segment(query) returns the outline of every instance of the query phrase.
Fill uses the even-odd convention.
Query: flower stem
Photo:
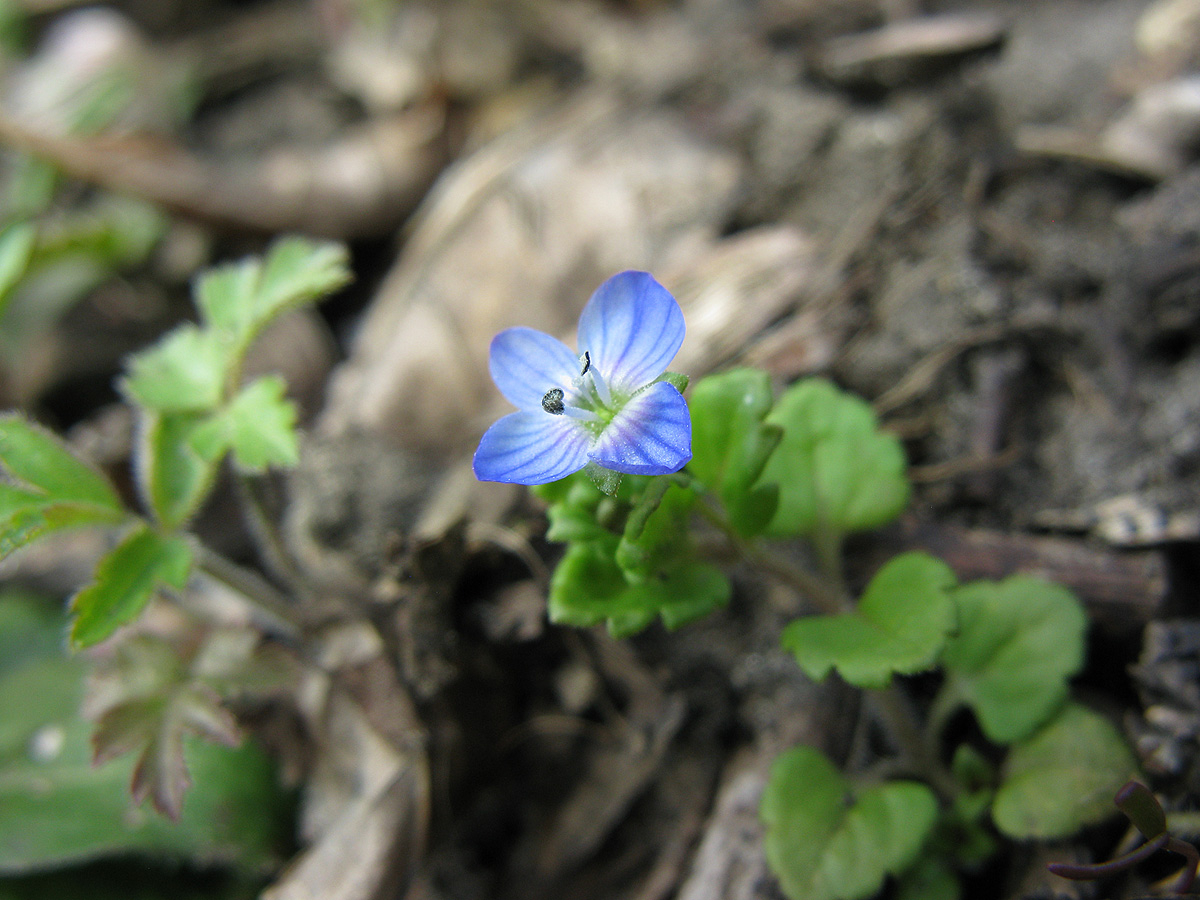
[[[833,614],[843,611],[844,607],[840,594],[819,577],[742,538],[723,515],[710,504],[702,501],[697,507],[703,518],[720,531],[730,545],[743,560],[767,572],[817,604],[824,613]]]

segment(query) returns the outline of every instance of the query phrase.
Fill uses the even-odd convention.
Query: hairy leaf
[[[233,359],[230,345],[218,332],[201,329],[192,324],[185,324],[175,329],[156,345],[132,357],[128,374],[121,382],[122,389],[128,398],[152,410],[163,413],[202,412],[215,408],[221,401]]]
[[[979,581],[960,587],[952,594],[958,611],[958,630],[943,649],[942,661],[948,676],[944,691],[972,708],[988,738],[998,743],[1009,743],[1027,736],[1059,708],[1068,695],[1068,679],[1082,667],[1087,618],[1078,600],[1065,588],[1037,578],[1015,575],[999,583]]]
[[[194,428],[189,439],[191,445],[206,463],[216,463],[228,450],[232,452],[241,469],[261,473],[269,466],[295,466],[300,458],[296,429],[297,412],[295,405],[285,397],[286,383],[279,376],[264,376],[244,387],[227,405]]]
[[[126,514],[114,490],[102,475],[75,457],[59,440],[43,429],[16,415],[2,415],[0,419],[0,559],[53,531],[80,526],[114,524],[124,519]]]
[[[760,805],[760,815],[767,829],[765,844],[767,859],[789,900],[860,900],[878,892],[887,874],[898,874],[912,864],[928,838],[937,817],[937,802],[930,788],[916,782],[895,781],[871,787],[851,798],[850,786],[832,763],[814,748],[801,746],[785,752],[775,761]]]
[[[191,413],[158,413],[142,409],[142,446],[137,456],[139,489],[158,521],[170,529],[178,528],[196,512],[207,496],[217,473],[217,461],[207,461],[192,448],[191,437],[203,418]]]
[[[333,243],[318,243],[301,237],[284,237],[273,244],[264,260],[250,259],[217,268],[203,275],[196,285],[196,301],[207,323],[226,336],[233,343],[244,349],[269,322],[282,313],[340,288],[350,280],[347,249],[342,245]]]
[[[811,616],[795,620],[784,629],[781,644],[795,655],[799,664],[809,677],[819,681],[834,667],[847,682],[860,687],[882,687],[889,682],[893,674],[909,674],[929,668],[934,663],[955,623],[954,607],[950,595],[956,577],[944,563],[924,553],[910,552],[893,558],[871,579],[855,612],[834,616]]]
[[[144,525],[134,530],[97,565],[94,581],[72,598],[71,609],[75,617],[71,633],[72,643],[78,647],[90,646],[110,636],[118,627],[131,621],[142,611],[158,587],[167,585],[180,590],[185,586],[192,565],[192,551],[182,538],[163,537]]]

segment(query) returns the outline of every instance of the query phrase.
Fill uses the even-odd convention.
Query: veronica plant
[[[848,536],[885,525],[902,512],[910,495],[901,443],[881,429],[869,405],[821,379],[803,379],[776,396],[766,372],[740,369],[700,379],[683,402],[684,378],[661,374],[679,349],[685,328],[676,302],[647,274],[626,272],[601,285],[580,318],[578,355],[552,337],[522,327],[503,332],[491,343],[491,374],[504,395],[522,410],[500,420],[484,435],[474,459],[479,478],[528,484],[549,504],[547,538],[567,544],[549,585],[549,616],[556,622],[580,626],[605,623],[614,636],[631,635],[659,619],[672,629],[721,607],[733,593],[723,566],[738,560],[795,589],[798,615],[781,633],[781,643],[808,677],[819,681],[833,672],[863,692],[869,723],[893,754],[863,771],[845,771],[814,747],[797,747],[779,756],[760,806],[767,859],[790,900],[863,900],[894,878],[901,899],[955,900],[962,877],[981,867],[1001,846],[1001,838],[1060,838],[1110,814],[1106,798],[1137,769],[1130,752],[1109,720],[1069,699],[1069,678],[1082,667],[1086,619],[1077,598],[1059,586],[1029,576],[961,584],[946,564],[922,552],[905,553],[885,564],[859,592],[843,573],[842,546]],[[906,676],[933,671],[937,691],[921,703],[907,690]],[[955,743],[949,724],[965,712],[977,719],[979,740]],[[628,477],[581,477],[580,468]],[[777,553],[781,541],[793,545],[786,557]]]

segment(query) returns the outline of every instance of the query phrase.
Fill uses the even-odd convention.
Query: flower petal
[[[665,382],[658,382],[634,396],[606,428],[593,445],[587,456],[603,467],[628,474],[659,475],[679,471],[691,458],[691,422],[686,402],[675,387]]]
[[[581,315],[578,332],[580,352],[589,351],[593,366],[618,389],[634,390],[652,381],[664,372],[684,341],[685,325],[682,311],[673,296],[647,272],[627,271],[611,277],[596,290]]]
[[[551,388],[567,388],[580,373],[580,365],[577,355],[559,340],[545,333],[526,327],[517,327],[504,330],[495,336],[490,344],[489,367],[493,379],[502,394],[519,409],[535,411],[540,410],[542,397]]]
[[[581,469],[587,462],[587,449],[591,435],[574,419],[539,412],[517,412],[505,416],[493,424],[484,434],[474,456],[473,468],[478,480],[530,485],[547,483],[558,480]]]

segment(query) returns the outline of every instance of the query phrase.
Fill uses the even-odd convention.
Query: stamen
[[[587,422],[598,422],[602,421],[600,416],[591,410],[575,406],[564,406],[563,410],[563,414],[576,419]]]
[[[605,407],[612,407],[612,396],[608,386],[601,374],[597,369],[591,367],[590,372],[592,380],[596,393],[601,405]]]
[[[564,393],[562,389],[558,388],[553,388],[545,393],[541,401],[542,408],[548,413],[555,415],[562,415],[565,409],[563,401]]]
[[[583,365],[580,375],[581,377],[587,374],[591,366],[590,353],[585,350],[581,358]]]

